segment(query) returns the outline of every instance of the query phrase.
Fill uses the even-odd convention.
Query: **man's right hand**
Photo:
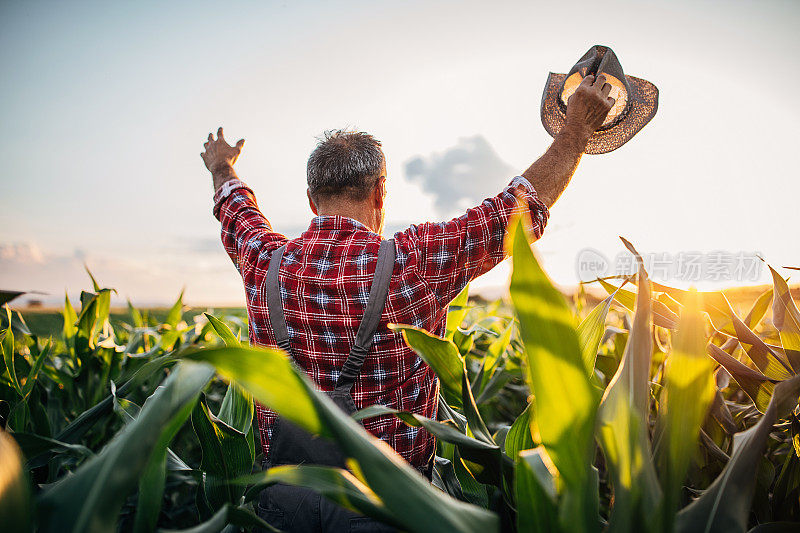
[[[223,136],[223,128],[219,127],[216,141],[210,133],[208,139],[204,145],[205,151],[200,154],[207,168],[212,174],[213,182],[215,190],[219,188],[224,182],[236,177],[236,173],[233,169],[233,165],[236,161],[241,153],[245,140],[241,139],[233,146],[229,145],[225,140]]]
[[[606,81],[605,76],[601,74],[596,78],[592,75],[586,76],[575,91],[569,98],[567,103],[565,128],[574,132],[582,139],[588,139],[602,124],[616,101],[608,96],[612,88]]]

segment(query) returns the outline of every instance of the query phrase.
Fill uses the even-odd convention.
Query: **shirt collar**
[[[321,215],[313,218],[309,227],[309,231],[313,231],[350,232],[359,230],[372,232],[364,224],[357,220],[348,217],[337,215]]]

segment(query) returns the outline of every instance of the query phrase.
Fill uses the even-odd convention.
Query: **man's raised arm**
[[[611,88],[602,75],[596,80],[588,75],[568,101],[566,124],[546,152],[519,177],[515,178],[499,195],[488,199],[459,217],[444,223],[415,225],[395,236],[399,244],[413,257],[414,266],[436,295],[441,305],[446,305],[474,278],[488,271],[505,258],[504,240],[509,220],[512,216],[526,211],[530,214],[532,235],[537,239],[541,236],[549,216],[548,208],[552,206],[564,190],[572,177],[590,136],[603,122],[614,102],[608,95]]]
[[[606,82],[603,74],[596,78],[591,75],[585,77],[568,101],[565,125],[555,138],[549,149],[522,174],[533,186],[539,197],[549,209],[563,192],[574,174],[589,138],[602,124],[614,103],[614,99],[608,96],[612,86]]]
[[[244,139],[239,140],[235,146],[228,145],[223,136],[223,129],[219,127],[216,141],[210,133],[204,146],[205,150],[201,156],[207,168],[211,173],[215,192],[214,199],[214,214],[222,224],[221,237],[224,247],[245,281],[246,287],[257,286],[260,280],[265,274],[267,268],[257,268],[263,252],[273,250],[286,241],[286,237],[273,231],[269,223],[259,209],[252,190],[239,180],[233,166],[241,153],[244,143]]]

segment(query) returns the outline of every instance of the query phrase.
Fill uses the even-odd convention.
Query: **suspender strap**
[[[385,304],[395,260],[395,244],[393,239],[381,241],[377,262],[364,315],[358,329],[355,342],[341,371],[335,386],[335,390],[349,392],[360,372],[365,359],[372,347],[374,334],[379,324]],[[270,259],[266,280],[267,304],[270,319],[277,345],[287,353],[291,353],[288,331],[283,310],[278,279],[278,270],[287,245],[283,245],[275,251]]]
[[[286,243],[274,252],[270,260],[266,279],[267,299],[268,313],[278,347],[290,354],[290,347],[288,331],[283,310],[278,279],[278,273],[280,264],[286,248]]]
[[[360,372],[365,359],[373,343],[373,336],[378,327],[387,297],[389,284],[395,261],[395,244],[393,239],[381,241],[377,262],[364,315],[359,326],[354,344],[342,369],[335,386],[335,390],[349,392]]]

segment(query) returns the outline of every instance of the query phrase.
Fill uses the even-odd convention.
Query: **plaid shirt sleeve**
[[[266,266],[272,251],[288,240],[285,236],[274,231],[268,221],[258,208],[253,191],[241,180],[233,179],[223,184],[216,192],[214,198],[214,215],[221,223],[221,238],[225,249],[245,282],[245,287],[257,287],[266,274]],[[266,257],[262,254],[267,253]]]
[[[517,176],[499,195],[485,200],[478,206],[470,209],[463,215],[447,222],[415,225],[395,236],[405,241],[410,257],[416,254],[416,267],[421,277],[430,287],[441,305],[447,305],[470,281],[493,268],[506,257],[504,241],[509,220],[515,214],[530,213],[530,232],[537,239],[541,237],[549,216],[548,208],[542,203],[530,182],[522,176]]]

